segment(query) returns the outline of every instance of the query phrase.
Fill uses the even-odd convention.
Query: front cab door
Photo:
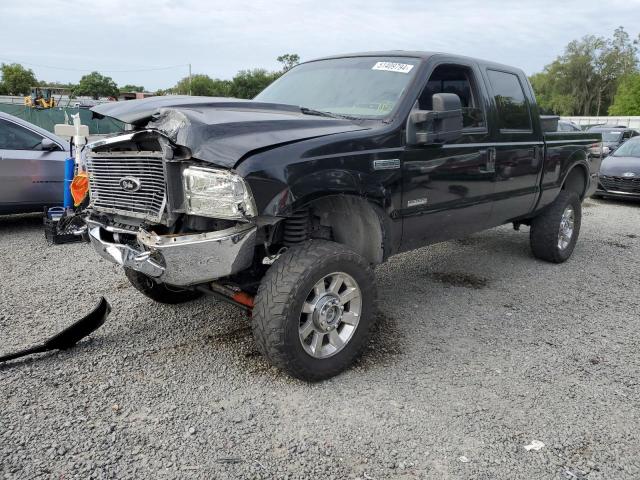
[[[417,102],[418,110],[432,110],[431,97],[437,93],[455,93],[460,98],[463,114],[463,125],[462,136],[454,141],[438,145],[407,145],[401,160],[403,172],[402,209],[403,221],[403,250],[418,246],[463,236],[486,228],[490,219],[494,172],[492,166],[495,151],[487,127],[487,106],[484,102],[487,97],[476,64],[440,63],[432,70]]]

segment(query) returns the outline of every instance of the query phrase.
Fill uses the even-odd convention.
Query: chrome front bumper
[[[233,274],[250,266],[253,259],[256,234],[256,227],[252,225],[240,225],[219,231],[171,236],[163,236],[141,230],[136,234],[138,246],[108,241],[103,238],[115,234],[132,234],[134,232],[106,226],[88,219],[87,224],[91,243],[100,256],[112,262],[140,272],[160,282],[178,286],[188,286],[213,280]]]

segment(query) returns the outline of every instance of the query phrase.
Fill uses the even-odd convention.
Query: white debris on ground
[[[533,451],[538,451],[542,449],[545,445],[544,443],[538,440],[534,440],[529,444],[524,446],[524,449],[528,451],[535,450]]]

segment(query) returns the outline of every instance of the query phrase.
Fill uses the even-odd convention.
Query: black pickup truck
[[[581,222],[581,201],[595,191],[601,156],[601,136],[597,133],[546,132],[535,99],[527,78],[520,69],[466,57],[422,52],[382,52],[336,56],[303,63],[290,70],[252,100],[170,96],[96,106],[93,115],[115,117],[132,127],[128,132],[90,144],[87,158],[91,201],[86,218],[90,240],[101,256],[124,267],[126,276],[139,291],[157,302],[179,303],[207,293],[249,310],[255,338],[260,350],[273,364],[304,380],[320,380],[337,374],[349,366],[366,346],[376,314],[373,266],[402,251],[462,236],[504,224],[529,225],[532,255],[555,263],[569,259],[577,240]]]

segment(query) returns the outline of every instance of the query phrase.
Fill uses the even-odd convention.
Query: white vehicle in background
[[[0,214],[9,214],[41,211],[46,206],[61,205],[63,200],[64,162],[69,155],[69,143],[64,139],[35,125],[8,114],[0,112]]]

